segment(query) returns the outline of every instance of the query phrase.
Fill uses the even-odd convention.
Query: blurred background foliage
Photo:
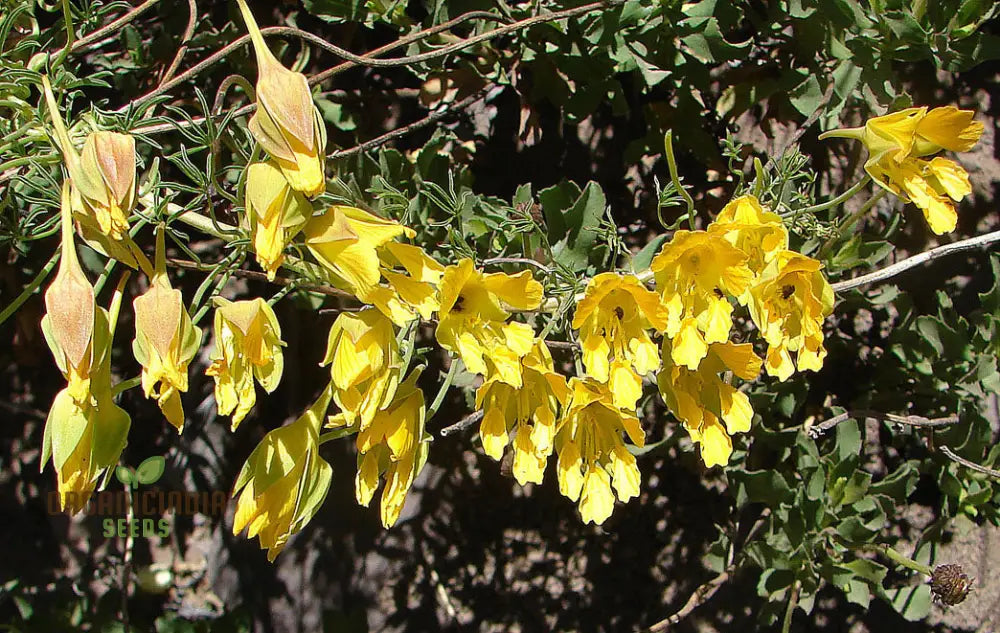
[[[895,625],[928,632],[996,626],[1000,589],[987,582],[952,617],[932,604],[929,585],[870,548],[889,544],[924,564],[938,564],[952,542],[1000,523],[1000,483],[953,461],[940,448],[989,468],[1000,468],[996,329],[1000,320],[1000,262],[979,251],[944,258],[881,284],[842,292],[826,330],[829,355],[823,371],[781,383],[762,377],[749,387],[757,417],[726,468],[706,470],[652,389],[642,408],[649,444],[640,457],[643,493],[599,528],[582,525],[553,482],[521,488],[479,449],[475,431],[439,433],[471,411],[472,376],[461,375],[428,429],[436,440],[399,525],[387,533],[353,499],[354,452],[348,441],[323,446],[335,474],[331,495],[317,518],[271,567],[254,544],[230,535],[231,518],[173,517],[170,537],[135,541],[135,570],[171,572],[162,594],[140,581],[123,597],[121,541],[102,537],[99,518],[50,516],[44,502],[56,479],[39,468],[42,422],[61,380],[37,327],[44,305],[34,294],[0,325],[4,421],[0,435],[1,622],[11,630],[294,631],[438,630],[615,631],[648,627],[679,610],[701,584],[722,578],[716,595],[676,624],[676,630],[773,630],[787,610],[802,631],[876,630]],[[532,258],[558,311],[528,318],[565,342],[573,298],[589,275],[615,268],[640,270],[689,211],[665,161],[663,135],[671,130],[678,172],[693,201],[693,227],[702,228],[735,195],[751,191],[783,216],[793,233],[793,248],[822,259],[833,283],[934,246],[920,216],[894,199],[878,200],[856,226],[844,221],[875,194],[870,186],[848,202],[815,209],[860,180],[863,155],[849,143],[818,143],[817,133],[915,103],[973,108],[988,128],[979,151],[961,158],[972,175],[975,199],[962,205],[954,240],[997,229],[995,123],[1000,44],[996,4],[985,0],[794,0],[581,2],[442,0],[264,0],[251,4],[261,26],[291,26],[359,55],[450,22],[380,57],[419,56],[420,61],[375,66],[354,63],[290,30],[268,38],[279,59],[312,77],[329,134],[333,182],[317,204],[350,203],[417,228],[416,242],[444,264],[463,258]],[[40,105],[39,72],[49,73],[74,137],[98,128],[137,135],[143,202],[133,220],[135,239],[151,253],[153,221],[169,223],[171,277],[186,297],[288,295],[276,306],[288,343],[285,379],[234,435],[216,419],[204,352],[192,366],[188,428],[178,437],[135,389],[120,398],[134,422],[122,463],[134,466],[151,455],[167,456],[164,489],[228,490],[241,464],[264,432],[296,416],[323,384],[320,338],[347,300],[308,293],[309,275],[290,291],[251,275],[239,179],[255,154],[246,126],[255,66],[248,44],[215,55],[246,32],[232,3],[74,0],[68,6],[73,42],[68,48],[65,5],[4,0],[0,22],[0,293],[4,307],[54,265],[61,169]],[[426,393],[436,393],[444,360],[425,324],[419,332]],[[124,315],[114,365],[120,379],[139,371],[126,345],[133,327]],[[82,248],[83,263],[100,284],[119,271],[96,251]],[[959,417],[960,423],[929,429],[897,424],[883,416]],[[218,229],[210,235],[175,221],[186,210],[212,216]],[[856,414],[823,433],[809,429],[845,411]],[[557,347],[555,360],[570,369],[573,351]],[[524,265],[508,262],[491,266],[513,273]]]

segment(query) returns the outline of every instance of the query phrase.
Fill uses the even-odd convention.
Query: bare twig
[[[938,446],[939,450],[950,459],[970,469],[980,473],[985,474],[994,478],[1000,480],[1000,471],[989,468],[968,460],[956,454],[947,446]]]
[[[234,276],[247,279],[262,281],[268,281],[273,284],[285,286],[294,285],[301,289],[315,293],[347,299],[357,300],[352,294],[331,286],[277,275],[273,280],[269,280],[264,272],[240,269],[231,271]],[[167,258],[166,263],[170,266],[177,268],[202,271],[210,271],[215,269],[215,265],[211,264],[199,263],[193,261],[171,258]]]
[[[161,85],[171,79],[178,68],[188,48],[188,43],[193,35],[198,15],[198,10],[196,0],[188,0],[189,10],[189,20],[180,41],[180,45],[171,63],[161,78],[160,83]]]
[[[870,418],[896,424],[924,428],[939,428],[949,426],[960,422],[959,416],[955,415],[932,419],[921,416],[913,415],[903,416],[864,409],[860,409],[839,414],[827,420],[811,426],[806,429],[809,436],[815,438],[820,436],[828,430],[849,419],[857,419],[862,420]]]
[[[495,257],[486,259],[481,262],[484,265],[503,264],[507,263],[516,264],[523,264],[532,266],[546,273],[551,272],[551,268],[535,260],[521,257]]]
[[[329,158],[334,159],[344,158],[379,146],[396,138],[401,137],[415,130],[436,122],[482,99],[486,96],[484,89],[431,114],[424,118],[367,141],[348,149],[335,151],[329,154]]]
[[[146,0],[145,2],[131,10],[119,18],[96,30],[84,37],[75,41],[70,48],[70,52],[76,52],[94,42],[113,32],[137,18],[140,15],[150,8],[158,4],[159,0]],[[60,50],[53,53],[54,58],[60,56],[63,51]]]
[[[980,249],[1000,241],[1000,230],[934,248],[871,273],[852,279],[832,284],[833,290],[839,292],[878,282],[884,281],[908,270],[938,258],[965,251]]]
[[[455,423],[440,430],[437,434],[442,438],[466,429],[475,425],[482,419],[484,414],[482,410],[480,410],[465,416]]]

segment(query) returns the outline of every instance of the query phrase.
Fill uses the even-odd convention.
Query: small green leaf
[[[930,613],[932,598],[930,585],[923,583],[915,586],[890,589],[887,594],[891,601],[892,607],[907,621],[915,622],[923,619]]]
[[[136,482],[135,472],[128,466],[118,466],[115,471],[116,478],[124,485],[130,487]]]
[[[143,484],[151,484],[156,482],[163,474],[165,467],[165,458],[162,456],[152,456],[143,461],[138,467],[136,472],[139,482]]]

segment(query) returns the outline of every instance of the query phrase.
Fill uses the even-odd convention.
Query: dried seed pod
[[[964,601],[973,587],[974,580],[967,575],[961,565],[955,564],[947,564],[935,567],[931,579],[931,586],[932,594],[935,600],[947,606],[954,606]]]

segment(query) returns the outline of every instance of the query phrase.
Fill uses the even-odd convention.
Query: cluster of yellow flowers
[[[367,507],[382,481],[380,516],[386,528],[398,521],[407,493],[427,460],[426,404],[418,383],[423,367],[411,368],[399,341],[418,319],[437,319],[436,341],[481,380],[474,401],[482,416],[479,433],[485,453],[496,460],[512,450],[512,471],[519,484],[542,483],[549,458],[556,452],[559,491],[577,504],[584,522],[603,523],[612,513],[616,499],[626,501],[640,494],[640,471],[626,440],[641,448],[646,438],[637,413],[646,379],[654,380],[666,405],[687,430],[707,466],[726,465],[733,450],[732,435],[749,431],[754,413],[748,398],[728,377],[752,381],[762,370],[784,382],[796,371],[819,370],[826,354],[822,326],[835,300],[818,261],[790,250],[788,234],[780,218],[749,194],[731,201],[705,230],[677,231],[643,272],[597,274],[578,299],[572,322],[582,353],[583,374],[569,379],[558,372],[546,342],[526,323],[511,320],[513,313],[539,310],[544,288],[529,272],[486,274],[467,258],[445,268],[414,245],[397,240],[416,236],[414,230],[355,207],[333,206],[315,215],[309,199],[324,191],[325,131],[304,76],[284,68],[268,49],[244,1],[237,0],[252,37],[258,63],[257,110],[248,128],[271,159],[248,166],[244,194],[247,226],[257,261],[271,280],[286,261],[286,248],[299,235],[317,263],[316,272],[366,305],[360,312],[341,312],[331,328],[323,364],[330,369],[330,384],[297,421],[269,432],[247,460],[237,480],[234,531],[256,535],[272,560],[319,509],[331,484],[332,469],[318,454],[324,440],[355,434],[358,457],[355,487],[357,501]],[[76,259],[73,220],[91,246],[146,273],[149,288],[134,300],[136,335],[133,345],[145,397],[154,398],[168,421],[182,432],[185,418],[179,395],[188,389],[188,368],[203,338],[165,274],[164,231],[158,230],[154,265],[130,239],[128,219],[137,200],[135,142],[129,135],[95,131],[77,155],[46,79],[45,93],[68,175],[62,195],[62,262],[46,296],[45,336],[68,383],[54,401],[45,430],[45,462],[51,453],[65,510],[80,511],[102,475],[117,463],[130,425],[129,416],[113,402],[109,353],[121,298],[121,286],[109,311],[95,305],[94,291]],[[944,193],[957,200],[969,192],[966,173],[945,158],[921,159],[942,149],[969,149],[983,129],[962,111],[914,109],[873,120],[860,131],[840,130],[839,135],[861,138],[874,153],[866,168],[879,183],[923,207],[934,231],[948,226]],[[257,383],[270,393],[278,387],[283,371],[281,328],[272,308],[261,298],[231,301],[216,296],[211,364],[218,413],[230,417],[233,432],[255,405]],[[737,307],[746,307],[743,325],[753,322],[767,347],[762,359],[743,338]]]
[[[967,173],[957,162],[938,156],[927,158],[942,151],[964,152],[973,149],[984,131],[983,124],[973,120],[973,113],[949,106],[934,108],[916,107],[870,119],[862,127],[833,130],[820,135],[821,139],[832,137],[849,138],[863,141],[870,155],[865,164],[866,171],[877,184],[906,201],[912,201],[923,213],[932,231],[939,235],[953,231],[957,223],[957,214],[952,201],[957,202],[972,192]]]

